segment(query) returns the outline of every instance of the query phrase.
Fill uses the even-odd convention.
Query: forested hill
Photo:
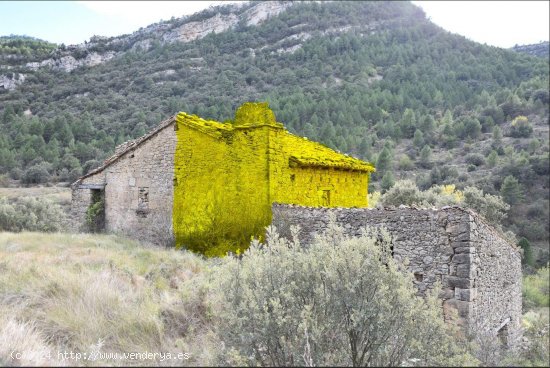
[[[94,37],[84,45],[55,47],[39,40],[19,38],[19,45],[10,37],[0,39],[0,172],[30,183],[48,178],[71,181],[114,151],[115,145],[141,135],[169,115],[181,110],[222,121],[233,117],[235,108],[245,101],[268,101],[277,116],[290,130],[377,164],[378,170],[372,188],[387,188],[397,177],[413,178],[422,189],[436,183],[453,183],[459,186],[474,185],[491,194],[503,193],[512,207],[509,228],[536,241],[548,239],[548,146],[549,60],[479,44],[447,32],[429,21],[421,9],[407,2],[302,2],[298,3],[256,2],[208,9],[198,14],[151,25],[132,34],[114,38]]]
[[[535,56],[547,59],[550,57],[550,45],[549,41],[546,41],[535,44],[523,45],[517,45],[512,48],[513,51],[525,53]]]

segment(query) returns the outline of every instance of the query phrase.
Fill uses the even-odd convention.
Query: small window
[[[138,203],[137,214],[141,217],[147,217],[147,213],[149,212],[149,191],[148,187],[142,187],[138,188]]]
[[[418,282],[422,282],[423,280],[423,274],[421,273],[414,273],[415,280]]]

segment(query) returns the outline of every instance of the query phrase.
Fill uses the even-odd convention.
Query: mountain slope
[[[0,89],[1,123],[4,133],[0,140],[0,171],[25,178],[23,170],[42,169],[60,179],[70,179],[91,168],[123,141],[139,136],[167,116],[181,110],[222,121],[233,117],[234,109],[244,101],[268,100],[278,119],[292,131],[348,153],[376,162],[379,170],[371,189],[387,187],[394,178],[412,177],[423,188],[439,182],[478,186],[488,193],[499,194],[505,177],[512,176],[519,181],[518,201],[514,200],[509,228],[536,241],[548,240],[548,61],[534,57],[476,43],[443,30],[430,22],[419,8],[407,2],[364,2],[292,3],[266,2],[213,8],[194,15],[150,26],[129,35],[109,39],[95,38],[88,44],[55,49],[47,58],[1,59],[0,73],[14,82],[9,89]]]
[[[550,56],[550,44],[548,41],[544,41],[537,44],[521,45],[517,45],[511,48],[513,51],[525,53],[530,55],[548,59]]]

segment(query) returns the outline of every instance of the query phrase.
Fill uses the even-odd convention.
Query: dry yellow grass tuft
[[[0,364],[16,365],[207,365],[212,362],[208,346],[214,343],[214,335],[209,332],[207,293],[203,290],[207,260],[186,252],[148,247],[121,237],[106,235],[24,233],[0,233],[0,336]],[[84,353],[89,355],[94,352],[105,354],[143,352],[181,354],[179,358],[161,361],[159,356],[155,359],[112,359],[96,354],[97,360],[83,360]],[[70,352],[83,354],[79,360],[61,355]],[[21,353],[14,360],[13,351]],[[190,354],[187,360],[183,353]]]

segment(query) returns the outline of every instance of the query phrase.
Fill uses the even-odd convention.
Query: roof
[[[375,168],[373,164],[361,160],[342,153],[338,152],[319,143],[311,141],[306,138],[297,136],[287,132],[286,133],[295,142],[284,148],[289,151],[290,155],[289,164],[296,167],[325,167],[345,170],[365,172],[375,172]]]
[[[372,164],[336,151],[321,144],[293,134],[285,130],[287,141],[285,148],[290,154],[289,165],[297,167],[324,167],[354,171],[369,172],[374,172],[375,168]],[[262,126],[269,126],[276,129],[284,129],[283,124],[275,122],[275,119],[266,119],[262,117],[253,119],[257,123],[251,123],[252,119],[248,118],[252,114],[262,115],[257,108],[251,113],[247,111],[242,111],[246,104],[239,108],[237,113],[245,116],[245,118],[238,116],[234,124],[222,123],[216,121],[203,119],[195,115],[190,115],[181,111],[177,116],[176,121],[180,124],[186,125],[216,138],[221,138],[226,134],[233,131],[243,129],[250,129]],[[261,107],[267,107],[267,105]]]
[[[197,116],[181,112],[165,120],[145,135],[134,140],[126,142],[116,147],[114,154],[105,160],[101,166],[84,175],[75,181],[73,185],[80,183],[83,179],[99,173],[125,155],[153,137],[165,128],[176,122],[197,130],[216,138],[220,138],[236,130],[247,129],[252,129],[263,126],[268,126],[275,129],[284,129],[283,125],[275,121],[273,114],[266,103],[245,103],[237,110],[236,121],[232,124],[203,119]],[[375,168],[372,164],[338,152],[319,143],[310,141],[306,138],[294,135],[285,130],[286,137],[289,144],[284,147],[290,154],[289,165],[300,167],[322,167],[367,172],[374,172]]]
[[[80,182],[85,178],[96,174],[102,171],[116,161],[125,154],[132,151],[144,142],[148,140],[154,136],[165,128],[169,126],[176,121],[176,116],[171,116],[171,117],[163,121],[153,129],[146,134],[141,137],[124,143],[120,145],[115,148],[115,153],[111,156],[105,160],[101,166],[91,171],[77,179],[72,185],[78,184]]]

